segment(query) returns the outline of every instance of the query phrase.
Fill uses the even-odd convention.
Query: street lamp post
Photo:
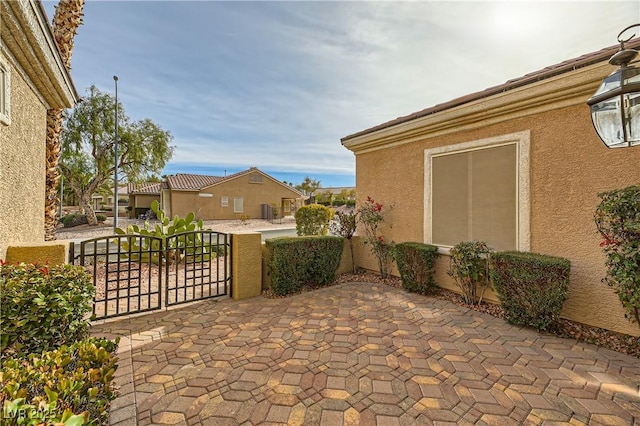
[[[118,77],[114,75],[113,77],[115,86],[115,129],[114,152],[114,208],[113,218],[114,235],[118,224],[118,94],[117,87]]]
[[[640,27],[640,24],[634,24],[621,31],[618,35],[618,40],[621,49],[608,60],[611,65],[620,66],[617,70],[605,78],[596,92],[587,102],[590,107],[594,127],[600,138],[608,148],[640,146],[640,68],[630,65],[638,62],[632,62],[638,54],[638,50],[625,48],[625,44],[635,37],[635,33],[625,39],[621,37],[625,32],[634,27]]]

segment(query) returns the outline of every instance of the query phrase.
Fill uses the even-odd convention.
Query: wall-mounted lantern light
[[[617,36],[621,46],[620,50],[609,59],[610,64],[620,68],[604,79],[597,91],[587,102],[590,107],[593,124],[597,133],[608,148],[640,146],[640,68],[631,65],[639,61],[632,62],[638,54],[638,50],[630,49],[625,49],[624,44],[635,38],[635,33],[625,39],[621,38],[624,33],[634,27],[640,27],[640,24],[634,24],[621,31]]]

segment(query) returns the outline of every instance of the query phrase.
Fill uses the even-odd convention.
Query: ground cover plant
[[[100,425],[108,424],[109,403],[117,396],[111,382],[117,367],[115,354],[118,342],[102,339],[90,338],[50,351],[29,354],[26,358],[14,357],[3,360],[3,370],[0,374],[0,402],[3,407],[3,425],[31,424]]]

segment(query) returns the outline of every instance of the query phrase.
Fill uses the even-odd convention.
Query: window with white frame
[[[227,196],[222,196],[221,199],[221,207],[228,207],[229,203],[229,197]]]
[[[0,123],[7,125],[9,125],[11,121],[10,118],[10,77],[9,68],[0,56]]]
[[[242,213],[243,211],[243,201],[244,201],[243,197],[235,197],[234,200],[234,213]]]
[[[449,248],[459,242],[475,240],[485,241],[495,250],[528,250],[530,245],[529,228],[529,132],[523,132],[494,138],[425,150],[425,242]]]

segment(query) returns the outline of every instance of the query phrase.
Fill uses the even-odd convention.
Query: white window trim
[[[243,213],[244,211],[244,198],[242,197],[234,197],[234,213]],[[239,209],[238,211],[236,204],[236,200],[241,200],[242,202],[242,209]]]
[[[517,198],[516,219],[517,227],[516,231],[517,251],[529,251],[531,242],[530,225],[531,198],[530,189],[530,130],[452,145],[428,149],[424,149],[424,242],[432,245],[432,160],[434,156],[458,153],[512,144],[516,144],[517,160]],[[450,246],[439,246],[441,253],[448,254]]]
[[[4,105],[0,105],[0,123],[1,123],[7,126],[11,124],[11,101],[10,97],[11,91],[11,76],[10,69],[6,61],[0,55],[0,68],[3,72],[4,77],[2,80],[0,77],[0,84],[4,93]]]
[[[222,196],[221,199],[221,207],[228,207],[229,205],[229,197],[227,196]]]

